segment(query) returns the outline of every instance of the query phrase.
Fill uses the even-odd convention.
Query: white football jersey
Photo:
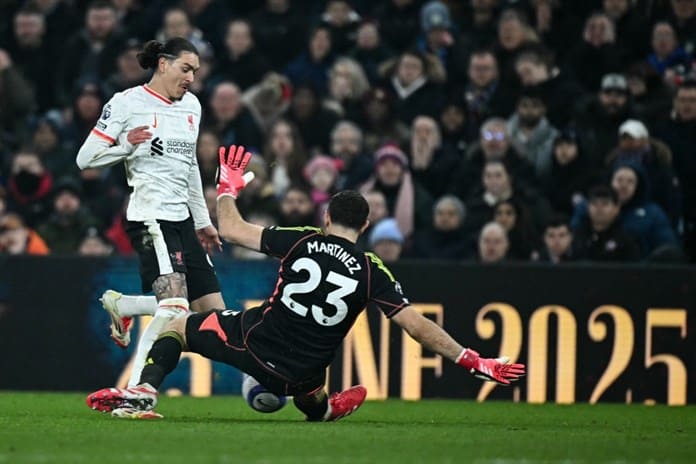
[[[77,164],[81,168],[110,166],[123,161],[126,169],[128,185],[133,189],[127,211],[127,219],[133,221],[145,221],[155,219],[181,221],[189,218],[189,207],[197,229],[207,226],[211,223],[203,196],[196,154],[196,148],[201,112],[201,106],[196,96],[187,91],[180,101],[171,101],[143,84],[115,94],[104,107],[100,118],[78,153]],[[150,140],[134,146],[127,141],[127,133],[138,126],[148,126],[152,136]]]

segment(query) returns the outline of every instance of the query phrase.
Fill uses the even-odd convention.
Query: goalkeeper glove
[[[224,147],[219,147],[219,166],[217,176],[217,198],[224,196],[230,196],[236,199],[240,191],[249,183],[254,179],[254,172],[243,173],[248,164],[252,153],[246,152],[244,146],[231,145],[228,150]]]
[[[471,349],[465,348],[456,359],[456,363],[465,368],[473,375],[478,378],[488,381],[495,382],[502,385],[509,385],[511,381],[515,381],[525,374],[525,365],[515,363],[509,365],[509,358],[505,357],[497,358],[481,358],[477,352]]]

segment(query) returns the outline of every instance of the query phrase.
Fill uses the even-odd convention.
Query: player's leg
[[[152,319],[139,339],[128,386],[138,385],[147,354],[155,341],[169,322],[188,313],[189,308],[186,264],[184,258],[182,234],[182,228],[189,226],[186,222],[153,221],[142,223],[129,223],[128,231],[132,242],[140,258],[141,277],[144,291],[153,291],[157,300],[157,308]]]
[[[293,401],[296,407],[305,414],[307,421],[336,421],[351,414],[361,406],[365,399],[368,391],[362,385],[356,385],[344,391],[333,394],[329,397],[323,386],[304,394],[297,394],[293,397]]]

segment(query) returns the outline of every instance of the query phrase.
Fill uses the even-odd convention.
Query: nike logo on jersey
[[[158,156],[163,156],[163,144],[162,140],[158,137],[156,137],[152,140],[151,144],[151,148],[150,155],[153,156],[157,155]]]
[[[152,126],[153,128],[157,128],[158,124],[157,119],[157,115],[158,114],[154,113],[154,120]]]

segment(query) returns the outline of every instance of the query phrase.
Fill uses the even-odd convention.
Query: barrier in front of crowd
[[[695,318],[696,304],[696,281],[693,267],[595,266],[576,265],[557,267],[530,265],[489,266],[406,262],[390,266],[411,302],[419,311],[447,329],[456,339],[488,356],[505,355],[528,366],[528,376],[508,389],[480,382],[449,361],[423,349],[370,306],[358,320],[328,371],[328,386],[334,391],[359,382],[366,385],[372,399],[392,397],[414,400],[432,397],[509,400],[540,403],[608,402],[686,404],[696,402],[696,356]],[[135,259],[106,259],[6,257],[0,261],[0,389],[86,391],[126,381],[135,343],[126,351],[115,347],[108,337],[108,319],[96,300],[106,287],[137,294],[140,290]],[[256,305],[274,286],[278,263],[274,261],[239,261],[218,258],[216,268],[228,308]],[[186,353],[181,364],[163,386],[165,390],[202,396],[239,392],[239,373],[235,369]],[[135,331],[142,330],[145,320],[138,321]]]

